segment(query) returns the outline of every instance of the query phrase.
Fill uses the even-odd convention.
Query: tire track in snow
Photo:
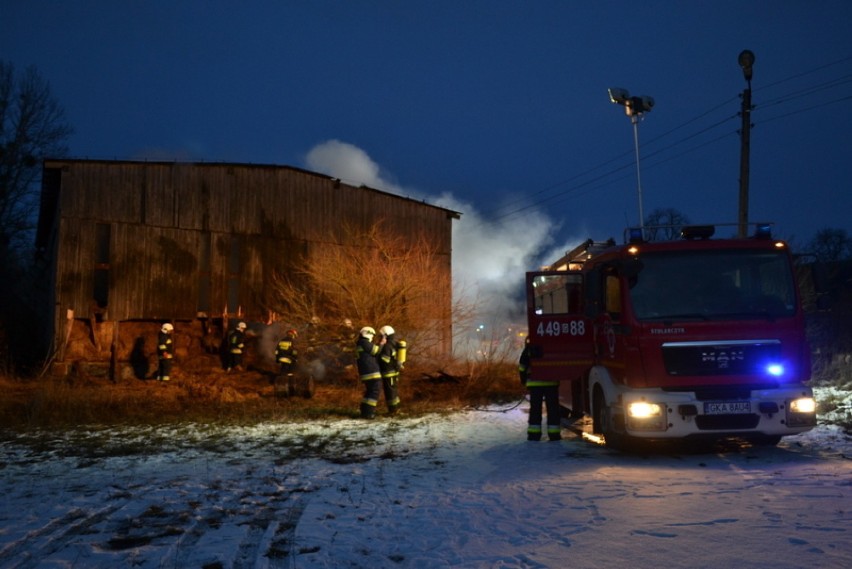
[[[0,566],[12,569],[31,569],[51,559],[70,559],[82,566],[132,566],[141,568],[223,566],[239,569],[284,568],[298,551],[293,535],[305,506],[304,494],[315,491],[315,487],[288,471],[259,475],[251,469],[242,469],[238,460],[235,469],[213,478],[183,474],[166,480],[153,478],[154,482],[99,487],[84,480],[75,482],[71,488],[74,494],[85,497],[87,503],[106,503],[102,509],[72,508],[41,526],[23,533],[0,550]],[[54,508],[49,501],[55,490],[48,488],[45,493],[49,513]],[[202,552],[217,551],[215,557]]]
[[[71,543],[73,539],[82,535],[84,531],[106,519],[114,512],[119,509],[122,505],[111,505],[89,513],[77,508],[61,518],[57,518],[37,530],[30,532],[23,538],[6,547],[0,554],[0,566],[7,561],[18,561],[8,567],[18,569],[28,569],[35,566],[44,558],[62,549]],[[33,546],[33,540],[41,540],[44,537],[44,542]]]

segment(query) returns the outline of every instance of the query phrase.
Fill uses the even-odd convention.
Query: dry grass
[[[361,383],[348,375],[317,382],[313,398],[277,396],[268,374],[255,369],[228,375],[217,370],[202,374],[177,371],[169,383],[146,380],[129,380],[114,382],[108,380],[76,377],[62,379],[48,378],[36,379],[0,377],[0,387],[4,395],[0,404],[0,427],[14,430],[51,429],[83,425],[127,425],[193,422],[246,424],[267,421],[293,421],[324,417],[352,418],[357,416],[362,390]],[[400,388],[405,413],[412,415],[518,400],[524,392],[518,381],[514,363],[460,367],[456,370],[405,369]]]

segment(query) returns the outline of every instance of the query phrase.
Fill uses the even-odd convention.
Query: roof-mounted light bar
[[[643,228],[639,227],[632,227],[628,229],[628,242],[632,244],[645,242]]]
[[[759,239],[772,239],[772,223],[757,223],[755,229],[754,238]]]
[[[707,240],[714,236],[718,228],[737,227],[737,223],[714,223],[709,224],[681,226],[677,225],[646,225],[642,227],[629,227],[625,228],[623,236],[625,244],[637,245],[651,241],[657,241],[656,234],[659,230],[664,237],[674,234],[679,234],[680,238],[686,240]],[[749,239],[766,240],[773,239],[772,232],[773,222],[752,222],[748,224],[753,230]]]
[[[711,225],[702,225],[698,226],[686,226],[681,229],[681,237],[686,240],[707,239],[711,238],[715,233],[715,226]]]

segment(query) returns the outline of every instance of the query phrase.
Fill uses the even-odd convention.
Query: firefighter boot
[[[550,441],[558,441],[562,439],[561,434],[561,427],[558,425],[548,425],[548,437]]]
[[[368,419],[375,419],[375,407],[366,403],[361,403],[360,408],[360,412],[361,418]]]
[[[540,441],[542,434],[541,430],[541,426],[529,425],[527,433],[527,441]]]

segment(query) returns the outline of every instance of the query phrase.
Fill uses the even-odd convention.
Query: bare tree
[[[817,232],[815,236],[810,242],[808,246],[809,252],[815,255],[819,261],[824,262],[838,261],[852,258],[852,239],[844,229],[828,228],[823,228]]]
[[[64,111],[52,96],[49,86],[32,66],[18,77],[13,65],[0,60],[0,372],[23,371],[41,356],[38,349],[39,322],[36,316],[37,296],[36,289],[44,284],[45,279],[37,275],[32,257],[27,255],[32,249],[39,194],[37,183],[41,170],[41,159],[51,155],[59,157],[67,152],[65,141],[73,131],[64,118]]]
[[[646,236],[651,241],[656,241],[673,240],[678,239],[682,228],[690,223],[689,217],[674,208],[657,208],[647,215],[645,219]]]
[[[339,244],[327,243],[307,257],[298,271],[277,275],[273,284],[273,310],[292,325],[310,330],[308,343],[337,343],[342,351],[350,347],[357,331],[363,326],[377,327],[388,324],[405,334],[405,338],[417,353],[439,352],[449,340],[446,336],[447,325],[461,316],[462,308],[452,306],[448,255],[438,253],[434,245],[423,238],[412,241],[384,230],[380,222],[365,231],[344,228]]]
[[[13,65],[0,60],[0,253],[7,254],[24,250],[31,240],[31,231],[35,226],[39,191],[36,185],[40,172],[41,160],[48,156],[59,157],[67,153],[66,140],[74,131],[66,121],[63,109],[53,97],[49,86],[32,65],[17,77]]]

